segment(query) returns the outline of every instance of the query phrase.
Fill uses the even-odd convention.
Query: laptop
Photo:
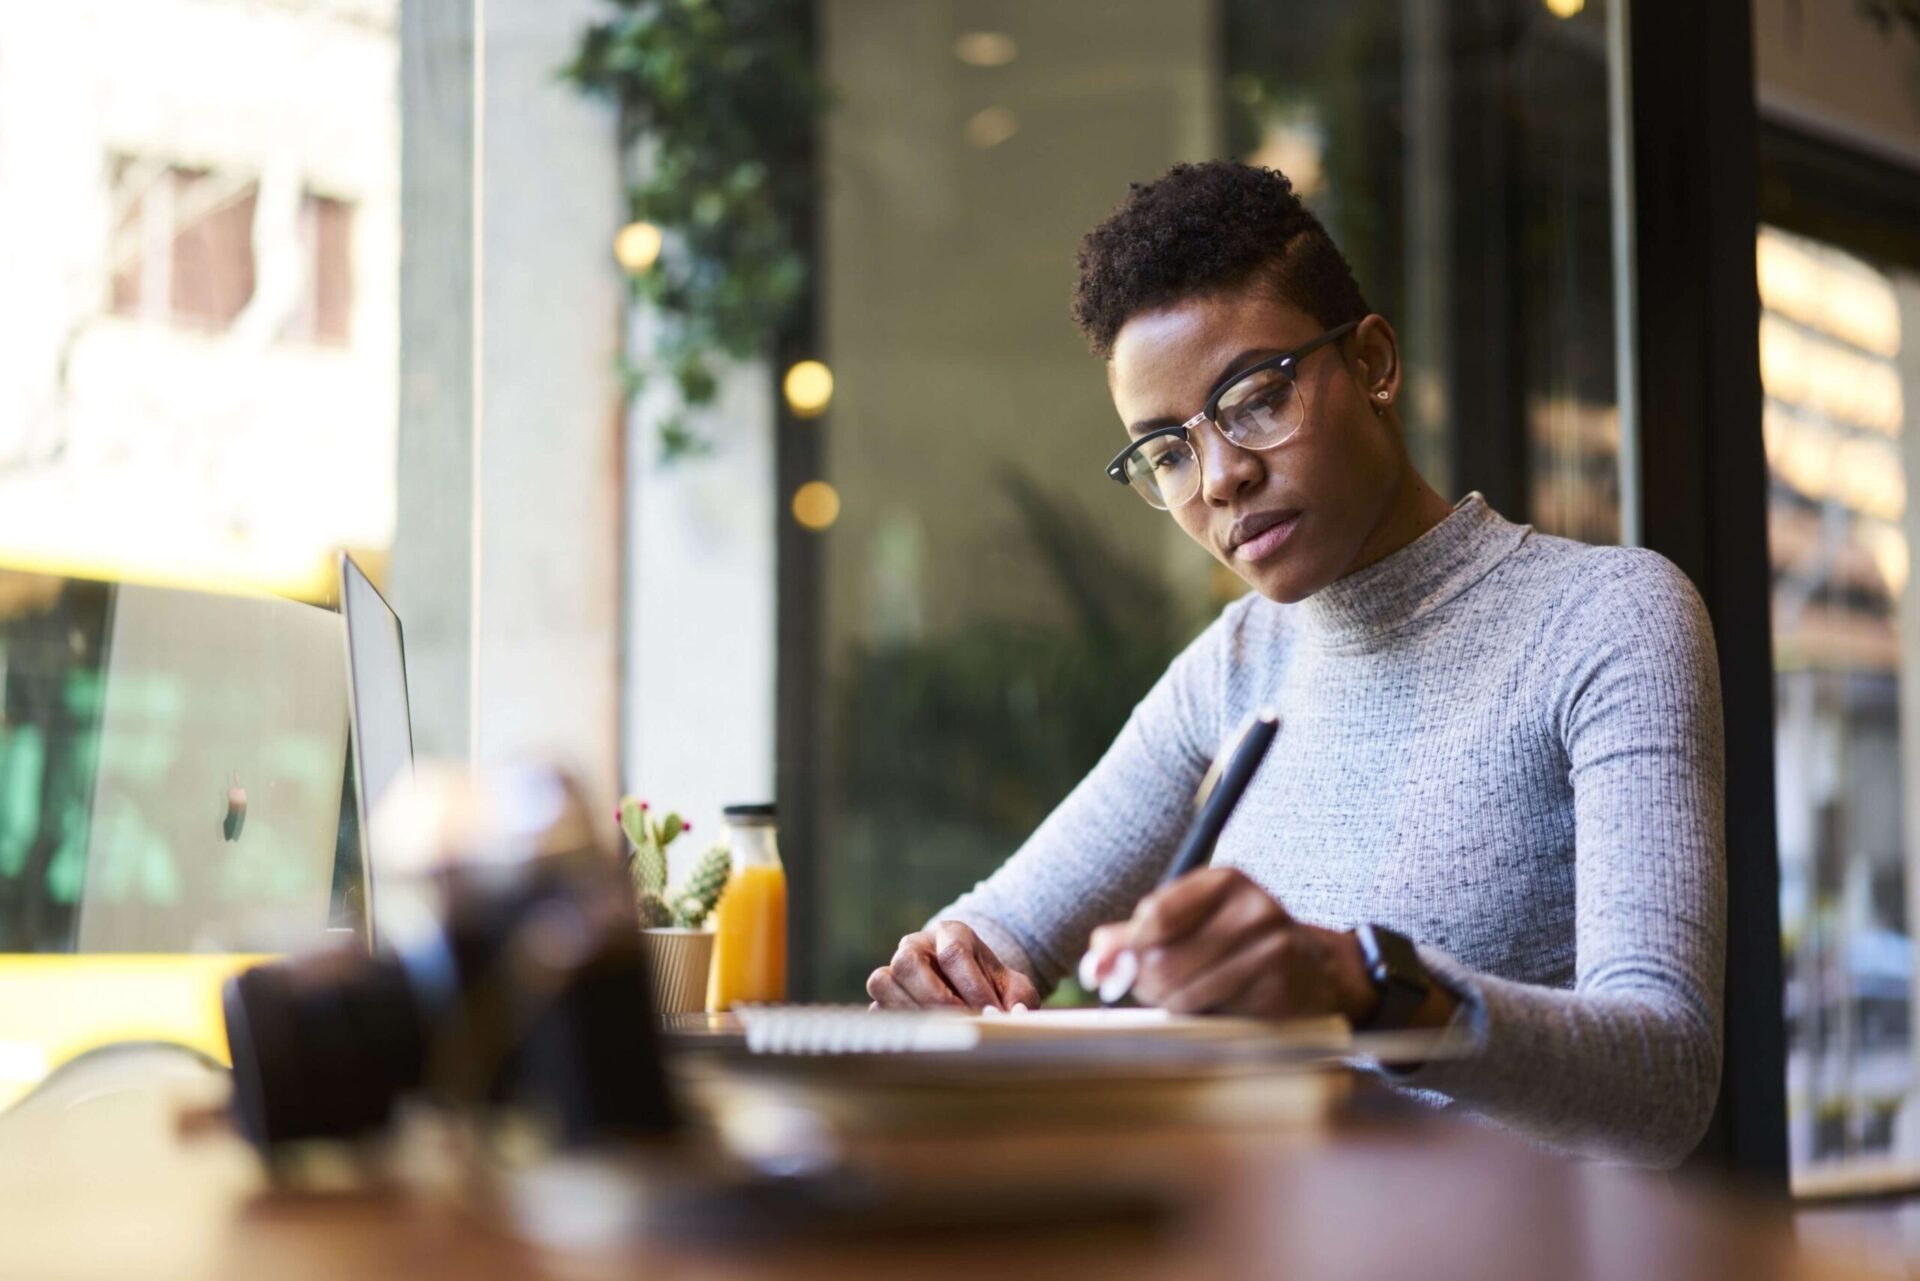
[[[359,837],[359,887],[364,921],[371,941],[378,942],[379,928],[376,870],[383,862],[373,839],[371,817],[394,782],[412,776],[413,746],[402,625],[396,613],[351,556],[343,553],[339,559],[341,609],[344,621],[347,680],[351,731],[354,805]]]
[[[84,873],[79,879],[74,951],[99,953],[236,953],[305,947],[323,937],[330,921],[348,736],[338,622],[331,611],[297,601],[120,584],[108,589],[98,676],[66,690],[91,704],[92,783],[84,814]],[[58,855],[48,879],[60,880]]]

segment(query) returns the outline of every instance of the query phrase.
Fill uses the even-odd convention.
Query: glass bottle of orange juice
[[[724,1012],[735,1005],[785,1001],[786,992],[787,885],[777,846],[774,805],[732,805],[723,810],[732,866],[730,877],[714,912],[714,950],[707,1001],[709,1011]]]

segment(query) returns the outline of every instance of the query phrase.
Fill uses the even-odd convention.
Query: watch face
[[[1401,934],[1379,926],[1366,926],[1357,931],[1372,980],[1381,992],[1381,1003],[1368,1026],[1371,1031],[1404,1028],[1426,997],[1430,987],[1430,978],[1413,944]]]
[[[1379,945],[1384,968],[1391,972],[1419,971],[1422,967],[1419,962],[1417,950],[1405,936],[1381,927],[1374,927],[1373,933]]]
[[[1381,926],[1369,925],[1358,931],[1370,974],[1376,983],[1384,985],[1396,979],[1423,987],[1428,983],[1428,977],[1424,964],[1420,961],[1417,949],[1405,936]]]

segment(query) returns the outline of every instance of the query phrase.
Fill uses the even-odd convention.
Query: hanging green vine
[[[619,105],[622,146],[638,172],[628,192],[631,219],[665,233],[658,255],[630,272],[632,292],[664,315],[647,358],[621,366],[627,395],[636,396],[653,376],[665,373],[673,382],[678,401],[658,425],[663,455],[671,459],[712,447],[687,424],[686,410],[713,402],[718,386],[711,362],[720,355],[742,358],[771,355],[795,327],[809,280],[808,245],[815,189],[811,152],[813,123],[826,98],[814,67],[810,36],[811,0],[611,0],[616,12],[587,30],[565,76],[585,90],[612,98]]]

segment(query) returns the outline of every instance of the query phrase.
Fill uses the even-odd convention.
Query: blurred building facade
[[[0,14],[0,238],[9,247],[0,316],[0,552],[12,561],[324,594],[330,553],[344,547],[384,553],[394,530],[398,346],[399,157],[397,0],[307,0],[303,3],[80,0],[56,5],[6,4]]]

